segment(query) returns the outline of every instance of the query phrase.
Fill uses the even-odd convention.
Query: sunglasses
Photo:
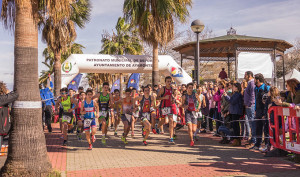
[[[69,93],[63,92],[60,94],[65,95]]]

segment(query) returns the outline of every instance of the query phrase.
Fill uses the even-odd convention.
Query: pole
[[[227,66],[228,64],[228,78],[230,78],[231,80],[230,73],[230,63],[229,59],[230,61],[230,56],[228,54],[227,58],[228,56]]]
[[[285,84],[285,61],[284,52],[282,56],[283,62],[283,89],[285,90],[286,89]]]
[[[199,73],[200,75],[199,60],[199,56],[200,52],[199,47],[199,32],[196,32],[197,38],[197,46],[196,50],[195,65],[195,82],[196,80],[197,84],[200,84],[200,78]]]

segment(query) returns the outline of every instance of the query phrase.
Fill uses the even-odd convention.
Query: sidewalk
[[[250,151],[242,147],[233,147],[226,145],[220,145],[218,142],[219,138],[213,137],[212,134],[201,134],[200,140],[196,142],[194,147],[189,147],[189,141],[186,130],[181,130],[177,132],[178,138],[175,145],[168,144],[168,134],[162,135],[155,135],[151,133],[147,146],[142,145],[141,127],[137,124],[135,134],[135,138],[128,138],[129,143],[125,146],[120,137],[121,131],[118,132],[119,137],[114,137],[112,131],[108,132],[107,146],[101,145],[101,133],[98,131],[96,136],[97,140],[92,151],[87,150],[88,143],[84,140],[78,141],[75,134],[70,134],[67,148],[61,147],[62,141],[58,132],[58,124],[54,124],[54,133],[50,134],[46,133],[47,144],[47,148],[49,156],[54,168],[62,172],[62,176],[119,176],[167,176],[184,176],[188,177],[197,176],[205,176],[207,177],[214,176],[295,176],[299,175],[300,171],[298,166],[281,158],[264,158],[262,153]]]

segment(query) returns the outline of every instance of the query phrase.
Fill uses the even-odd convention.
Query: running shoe
[[[81,134],[78,134],[77,136],[79,141],[83,140],[82,139],[82,138]]]
[[[128,144],[128,142],[126,138],[125,137],[124,143],[127,144]]]
[[[152,130],[153,134],[157,134],[156,130],[154,129],[156,128],[152,128]]]
[[[64,140],[63,142],[63,146],[67,146],[67,140]]]
[[[254,145],[254,146],[248,149],[252,150],[259,150],[259,147]]]
[[[174,141],[177,137],[177,135],[174,134],[173,137]]]
[[[190,144],[191,147],[194,146],[194,141],[191,141]]]
[[[146,141],[143,141],[143,143],[146,147],[148,145]]]
[[[144,128],[142,134],[144,138],[146,134],[146,133],[145,129]]]
[[[175,143],[173,138],[170,138],[169,141],[169,143],[174,144]]]
[[[123,136],[122,135],[121,139],[125,144],[125,137]]]
[[[117,132],[115,130],[114,135],[115,136],[117,136]]]
[[[157,127],[156,130],[157,134],[160,134],[160,131]]]
[[[89,146],[88,150],[92,150],[92,144],[89,144]]]
[[[92,142],[93,144],[96,140],[96,138],[94,134],[92,137]]]
[[[105,145],[106,145],[106,140],[104,136],[102,136],[102,144]]]

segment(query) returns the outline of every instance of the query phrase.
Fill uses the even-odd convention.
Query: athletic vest
[[[80,115],[80,111],[82,102],[79,98],[78,101],[78,109],[77,107],[75,113],[78,115]]]
[[[172,107],[172,88],[168,89],[165,87],[164,88],[164,92],[162,96],[160,97],[164,97],[168,95],[169,95],[169,99],[165,100],[162,100],[161,108],[162,106],[162,108],[167,107]]]
[[[123,108],[123,114],[127,113],[131,113],[132,105],[131,99],[130,97],[130,102],[126,102],[126,98],[124,98],[124,101],[122,106]]]
[[[84,116],[85,119],[91,119],[95,118],[95,109],[93,100],[90,101],[92,102],[88,104],[85,100],[84,103],[84,109],[86,112],[86,114]]]
[[[141,112],[143,113],[150,112],[151,103],[151,99],[150,95],[148,99],[144,98],[146,97],[144,95],[140,103],[141,108]]]
[[[118,110],[121,109],[121,104],[120,103],[116,104],[115,102],[119,101],[121,98],[120,96],[119,99],[115,99],[115,97],[113,98],[114,102],[114,109]]]
[[[197,102],[198,102],[195,94],[196,93],[192,93],[192,95],[187,95],[189,94],[184,95],[186,96],[185,103],[185,105],[188,105],[188,109],[186,110],[190,111],[194,111],[196,110]]]
[[[101,95],[103,94],[101,92],[98,100],[99,104],[99,110],[102,111],[107,111],[108,109],[109,104],[109,100],[110,98],[108,93],[106,96]]]
[[[70,110],[72,106],[71,102],[71,98],[69,95],[68,97],[65,101],[63,97],[61,97],[61,104],[63,108],[64,113],[65,112],[68,112],[69,108]]]

